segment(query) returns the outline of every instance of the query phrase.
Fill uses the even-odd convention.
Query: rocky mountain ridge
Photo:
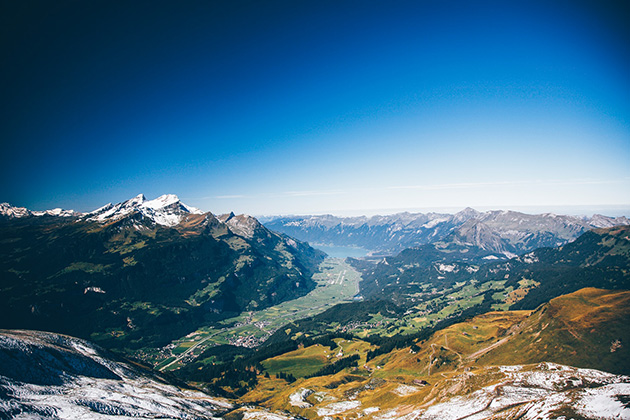
[[[34,216],[54,216],[69,217],[78,216],[81,214],[71,210],[66,210],[59,208],[52,209],[43,211],[32,211],[26,208],[22,207],[16,207],[12,206],[8,203],[0,203],[0,218],[20,218]]]

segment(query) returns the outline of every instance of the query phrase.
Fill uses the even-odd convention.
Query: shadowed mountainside
[[[315,287],[311,277],[325,255],[305,244],[269,230],[252,217],[241,215],[219,219],[210,213],[193,213],[170,197],[162,203],[148,202],[140,196],[114,206],[110,205],[82,217],[30,216],[0,219],[0,300],[4,303],[0,309],[0,327],[42,329],[92,339],[110,348],[132,348],[163,345],[192,331],[200,325],[207,325],[246,310],[263,308],[304,295]]]

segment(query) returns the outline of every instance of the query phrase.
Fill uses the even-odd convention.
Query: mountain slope
[[[34,331],[0,330],[0,418],[75,419],[79,418],[106,419],[134,418],[211,419],[233,408],[232,404],[225,400],[211,397],[198,391],[179,388],[150,372],[113,359],[112,355],[86,341],[67,336]]]
[[[519,364],[535,363],[542,360],[580,367],[593,368],[609,372],[630,375],[630,329],[626,326],[630,325],[630,291],[614,292],[592,288],[587,288],[554,299],[534,312],[519,327],[519,333],[515,335],[499,349],[479,356],[476,362],[486,365],[514,363]]]
[[[247,235],[235,228],[239,223],[225,224],[210,213],[198,214],[171,195],[148,201],[140,196],[80,217],[27,217],[0,220],[0,300],[4,303],[0,309],[0,327],[43,329],[93,339],[111,348],[134,348],[163,345],[192,331],[201,325],[215,322],[250,308],[261,308],[306,294],[314,287],[311,277],[324,255],[304,244],[259,226]]]
[[[515,419],[557,418],[561,416],[586,419],[628,418],[630,412],[627,403],[630,398],[630,377],[621,375],[630,373],[628,362],[630,350],[619,344],[629,340],[627,324],[630,313],[630,292],[585,289],[557,298],[533,311],[490,312],[440,330],[401,349],[395,349],[371,358],[372,346],[359,340],[335,339],[334,343],[307,347],[261,362],[266,366],[275,366],[284,360],[285,372],[291,373],[291,361],[297,370],[325,355],[333,359],[358,355],[358,366],[343,369],[337,373],[298,379],[289,385],[279,377],[262,378],[257,388],[244,397],[249,401],[262,403],[272,409],[285,409],[312,419],[337,415],[349,418],[450,419]],[[617,374],[602,372],[608,368]]]
[[[537,248],[559,246],[572,240],[590,229],[630,224],[626,217],[614,218],[598,215],[588,218],[548,214],[532,215],[511,211],[500,211],[478,212],[470,207],[452,215],[435,213],[401,213],[388,216],[360,217],[352,217],[342,218],[329,215],[317,216],[289,216],[264,218],[264,223],[271,229],[314,244],[330,244],[340,246],[355,246],[362,247],[377,253],[396,254],[404,249],[430,244],[454,245],[472,247],[485,251],[483,256],[494,255],[501,258],[527,252]]]

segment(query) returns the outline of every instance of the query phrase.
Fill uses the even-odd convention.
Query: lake
[[[359,258],[367,256],[370,251],[366,249],[359,247],[346,246],[342,246],[311,244],[311,246],[327,253],[329,257],[338,258],[347,258],[345,257]]]

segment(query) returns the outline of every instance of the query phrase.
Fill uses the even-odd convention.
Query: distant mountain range
[[[165,194],[153,200],[147,200],[142,193],[133,198],[117,204],[109,203],[102,207],[91,212],[83,213],[59,208],[43,211],[32,211],[26,208],[12,206],[8,203],[0,203],[0,218],[10,219],[37,216],[49,216],[74,217],[89,221],[95,221],[103,223],[119,220],[133,214],[140,215],[144,218],[152,220],[154,223],[165,226],[173,226],[179,223],[184,216],[191,214],[201,214],[205,212],[181,202],[175,194]]]
[[[538,248],[560,246],[576,238],[590,229],[630,224],[626,217],[611,217],[596,215],[590,218],[550,214],[531,215],[512,211],[497,211],[479,212],[469,207],[455,214],[425,213],[402,213],[386,216],[360,217],[338,217],[330,215],[314,216],[284,216],[261,218],[266,227],[312,244],[361,247],[378,254],[393,255],[405,249],[434,243],[437,249],[465,247],[467,251],[474,250],[475,258],[493,257],[506,259]]]
[[[311,277],[324,257],[323,253],[287,236],[270,231],[251,216],[230,214],[217,217],[184,204],[174,195],[164,195],[152,201],[140,195],[121,203],[108,205],[86,214],[64,211],[38,213],[4,204],[0,209],[0,327],[43,329],[93,339],[111,348],[132,348],[163,345],[196,329],[246,310],[259,309],[304,295],[315,287]]]

